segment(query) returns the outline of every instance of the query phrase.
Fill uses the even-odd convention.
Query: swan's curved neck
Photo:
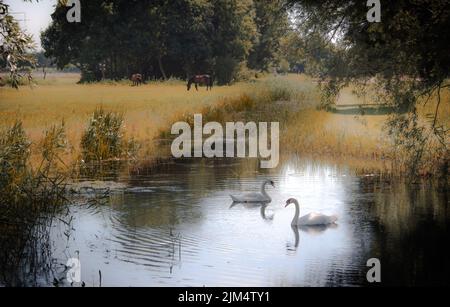
[[[294,203],[296,209],[294,219],[293,217],[292,224],[290,225],[294,226],[297,226],[298,224],[299,219],[300,215],[300,206],[298,202],[296,200]]]
[[[261,194],[268,199],[271,199],[269,195],[267,194],[266,190],[266,186],[268,183],[266,182],[262,184],[261,190]]]

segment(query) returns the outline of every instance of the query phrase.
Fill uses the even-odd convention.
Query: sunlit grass
[[[223,123],[230,121],[275,121],[280,122],[281,129],[280,148],[282,154],[287,155],[294,153],[308,158],[326,160],[350,165],[365,172],[376,171],[386,171],[390,168],[391,148],[391,141],[383,129],[387,116],[362,116],[333,114],[320,109],[320,96],[316,86],[310,79],[298,76],[290,76],[285,78],[264,80],[261,84],[255,85],[255,89],[250,93],[235,97],[222,99],[212,106],[202,108],[201,112],[205,121],[216,121]],[[192,117],[185,116],[177,119],[192,123]],[[169,131],[166,127],[165,132]]]
[[[21,87],[19,91],[8,88],[0,88],[0,127],[5,127],[10,125],[18,119],[22,121],[25,130],[33,142],[39,139],[43,130],[64,119],[67,131],[67,137],[75,156],[79,155],[79,146],[82,134],[86,128],[90,117],[96,109],[101,106],[108,111],[124,113],[125,133],[134,136],[138,141],[148,142],[154,138],[158,132],[158,128],[167,123],[175,114],[186,113],[210,104],[224,97],[230,97],[241,94],[250,88],[250,84],[240,84],[229,87],[215,87],[212,92],[208,92],[202,87],[199,92],[193,91],[187,92],[185,83],[173,81],[167,84],[155,82],[139,87],[132,87],[128,84],[103,84],[77,85],[78,77],[74,75],[61,77],[53,78],[47,75],[47,80],[36,80],[39,84],[33,87],[25,86]]]
[[[192,120],[194,113],[202,113],[205,121],[217,121],[221,122],[242,120],[263,121],[279,121],[282,128],[281,145],[282,154],[291,152],[319,159],[329,159],[349,164],[356,161],[359,167],[365,169],[390,168],[392,156],[392,141],[383,128],[388,116],[363,116],[332,114],[318,108],[320,104],[320,95],[316,82],[302,75],[272,76],[230,86],[216,87],[210,93],[204,89],[187,91],[185,83],[178,80],[171,80],[167,82],[150,82],[140,87],[132,87],[129,81],[105,82],[98,84],[77,85],[78,76],[74,74],[49,74],[46,80],[35,78],[38,85],[21,87],[19,91],[7,88],[0,89],[0,127],[8,126],[20,119],[31,141],[36,142],[40,137],[45,129],[64,120],[70,153],[66,158],[69,163],[81,156],[80,144],[82,136],[94,111],[101,106],[106,111],[120,112],[124,117],[124,132],[127,138],[132,138],[141,144],[139,158],[144,159],[158,158],[168,152],[159,150],[156,139],[169,137],[170,126],[178,120]],[[448,127],[450,117],[449,96],[447,91],[442,93],[442,103],[438,118]],[[422,120],[425,121],[425,115],[434,112],[436,96],[427,105],[418,107]],[[358,98],[349,91],[344,91],[341,97],[348,104],[358,104]],[[362,99],[369,102],[374,99]]]

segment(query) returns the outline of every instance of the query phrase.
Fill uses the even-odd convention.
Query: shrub
[[[87,128],[81,139],[81,145],[83,158],[86,162],[93,161],[101,161],[120,157],[122,152],[123,144],[123,135],[121,131],[123,123],[123,115],[115,112],[105,112],[101,107],[100,109],[95,110]]]
[[[139,149],[139,144],[133,139],[128,140],[124,137],[123,128],[123,116],[121,113],[111,112],[107,112],[100,108],[95,110],[87,128],[82,137],[81,141],[82,157],[85,162],[98,161],[105,161],[113,159],[133,158]]]

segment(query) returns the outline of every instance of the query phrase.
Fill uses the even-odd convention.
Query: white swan
[[[299,227],[306,226],[313,226],[328,225],[335,224],[338,219],[336,216],[329,216],[321,214],[315,213],[311,213],[307,215],[300,218],[300,207],[299,203],[296,199],[292,198],[286,202],[286,207],[292,204],[295,204],[296,210],[294,218],[291,225]]]
[[[240,196],[236,196],[230,195],[234,203],[270,203],[272,200],[270,196],[266,193],[265,189],[268,184],[269,184],[273,187],[275,187],[274,182],[271,180],[265,180],[262,185],[260,193],[250,193],[244,194]]]

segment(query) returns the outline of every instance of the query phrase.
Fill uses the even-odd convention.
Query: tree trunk
[[[162,57],[160,55],[158,58],[158,62],[160,70],[164,80],[167,80],[167,78],[163,65],[162,61]]]

